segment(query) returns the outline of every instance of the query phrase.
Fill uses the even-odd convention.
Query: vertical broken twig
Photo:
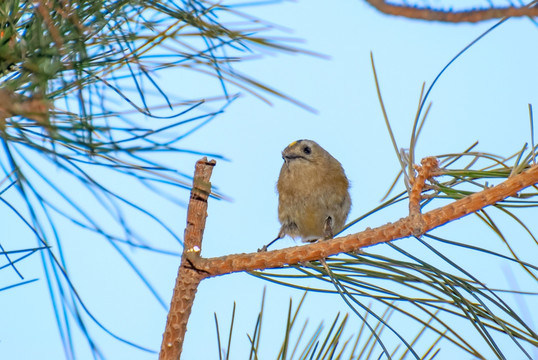
[[[194,268],[191,259],[200,256],[201,246],[207,215],[207,200],[211,192],[211,186],[210,179],[213,168],[216,164],[215,160],[208,161],[205,157],[196,163],[192,189],[188,208],[187,221],[185,232],[183,253],[176,281],[159,356],[159,360],[176,360],[180,358],[188,321],[194,300],[198,285],[203,278],[207,277],[207,273]]]

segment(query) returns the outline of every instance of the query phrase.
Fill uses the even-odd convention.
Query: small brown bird
[[[349,193],[349,182],[340,163],[317,143],[311,140],[298,140],[287,146],[282,153],[284,161],[277,184],[277,189],[279,196],[278,216],[281,224],[281,228],[276,239],[260,250],[266,250],[269,245],[286,235],[300,239],[305,242],[320,239],[330,239],[343,228],[351,206],[351,201]]]

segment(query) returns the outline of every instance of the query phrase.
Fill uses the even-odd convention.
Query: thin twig
[[[439,171],[439,161],[434,157],[428,157],[421,160],[422,166],[415,165],[415,169],[418,174],[416,177],[410,177],[413,181],[411,190],[409,193],[409,218],[412,223],[414,223],[415,235],[420,235],[425,232],[424,228],[425,224],[421,214],[421,207],[420,203],[421,199],[421,195],[424,189],[426,181],[434,176]]]
[[[538,17],[538,8],[534,6],[535,2],[530,3],[527,6],[517,7],[512,6],[508,7],[496,7],[472,9],[460,11],[438,9],[434,9],[429,7],[420,7],[408,5],[398,5],[389,3],[384,0],[366,0],[366,2],[381,12],[388,15],[399,16],[405,17],[411,19],[457,23],[467,22],[474,23],[494,19],[498,19],[512,17]]]

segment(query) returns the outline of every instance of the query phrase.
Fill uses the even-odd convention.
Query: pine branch
[[[262,269],[276,268],[301,262],[317,260],[345,252],[352,252],[364,247],[412,236],[418,236],[440,226],[494,204],[516,194],[524,188],[538,183],[538,166],[534,165],[527,170],[511,177],[498,185],[473,194],[442,207],[428,212],[422,215],[422,223],[417,229],[417,222],[412,215],[374,229],[368,228],[362,232],[311,244],[266,252],[243,254],[237,254],[212,258],[192,258],[193,266],[197,269],[208,273],[208,276],[216,276],[235,272]]]
[[[511,176],[505,181],[497,185],[467,196],[442,207],[435,209],[424,214],[420,213],[419,200],[426,180],[443,173],[438,167],[437,159],[430,157],[423,160],[421,167],[416,166],[419,175],[414,179],[410,197],[410,215],[395,222],[372,229],[368,228],[362,232],[312,244],[271,251],[245,254],[236,254],[213,258],[204,258],[200,256],[201,244],[207,213],[207,199],[211,190],[209,179],[215,161],[208,161],[204,158],[197,162],[187,221],[184,252],[179,270],[160,355],[160,359],[179,359],[186,330],[186,326],[198,284],[205,278],[236,272],[268,269],[323,259],[340,253],[356,251],[364,247],[412,236],[419,236],[433,229],[494,204],[512,196],[516,196],[519,191],[538,183],[538,165],[531,166],[525,171]]]
[[[499,19],[511,17],[534,17],[538,16],[538,8],[534,6],[534,2],[527,6],[519,7],[509,6],[511,7],[498,7],[471,9],[462,11],[435,9],[427,7],[422,7],[407,5],[397,5],[388,3],[384,0],[366,0],[366,2],[384,14],[395,16],[400,16],[411,19],[416,19],[430,21],[436,21],[454,23],[461,23],[466,22],[475,23],[495,19]]]

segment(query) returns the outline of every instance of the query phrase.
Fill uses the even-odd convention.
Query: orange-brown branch
[[[171,302],[159,357],[160,360],[176,360],[180,358],[187,325],[198,286],[201,280],[208,275],[193,268],[191,259],[198,257],[200,253],[207,214],[207,200],[211,191],[210,177],[215,164],[214,160],[208,161],[205,157],[196,163],[193,185],[188,210],[184,242],[184,249]]]
[[[38,96],[33,97],[27,97],[6,89],[0,88],[0,119],[4,119],[4,120],[13,116],[22,116],[36,121],[42,125],[49,125],[49,115],[48,117],[49,103]]]
[[[374,229],[368,229],[359,233],[317,243],[266,252],[245,254],[237,254],[214,258],[196,258],[193,265],[198,269],[214,276],[241,271],[247,271],[280,267],[289,264],[296,264],[303,261],[317,260],[341,253],[355,251],[363,247],[416,235],[415,222],[407,217],[394,223],[390,223]],[[433,210],[422,215],[424,227],[424,232],[428,231],[503,200],[509,196],[513,196],[519,191],[538,182],[538,164],[526,171],[511,177],[499,185],[495,186],[453,202],[440,208]]]
[[[374,229],[367,229],[363,232],[312,244],[272,251],[246,254],[237,254],[214,258],[201,258],[200,253],[207,212],[207,200],[211,190],[210,177],[215,161],[209,161],[205,158],[197,162],[187,219],[187,226],[185,232],[185,246],[168,317],[159,359],[164,360],[179,359],[180,357],[188,320],[198,285],[203,278],[235,272],[274,268],[306,261],[317,260],[341,253],[355,251],[363,247],[411,236],[416,234],[416,221],[410,216]],[[534,165],[524,172],[513,176],[498,185],[453,202],[445,206],[421,215],[424,232],[428,231],[503,200],[510,196],[514,196],[520,191],[527,187],[538,183],[538,165]],[[435,168],[436,162],[423,163],[423,174],[426,179]]]
[[[409,193],[409,219],[413,224],[414,230],[413,235],[422,235],[425,231],[425,224],[423,218],[422,218],[420,202],[422,198],[422,194],[427,180],[433,177],[434,173],[439,170],[438,167],[439,161],[434,157],[428,157],[421,160],[422,166],[415,165],[418,175],[412,179],[412,187]]]
[[[405,5],[400,5],[390,4],[383,0],[365,0],[379,11],[388,15],[400,16],[412,19],[418,19],[430,21],[436,21],[457,23],[468,22],[474,23],[494,19],[499,19],[507,17],[524,17],[522,16],[534,17],[538,16],[538,8],[534,6],[528,7],[496,7],[466,10],[462,11],[443,10]]]

